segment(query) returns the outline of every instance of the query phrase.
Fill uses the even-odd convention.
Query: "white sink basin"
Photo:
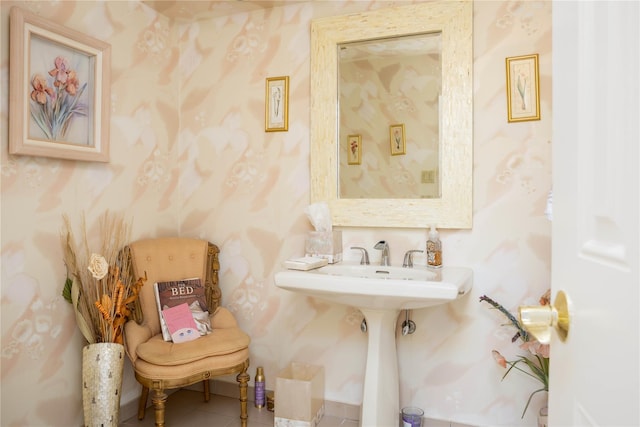
[[[403,309],[417,309],[450,302],[468,293],[472,286],[472,269],[459,267],[444,267],[438,270],[429,270],[424,267],[407,268],[370,265],[333,264],[309,271],[287,270],[276,273],[275,280],[277,287],[336,303],[358,307],[367,321],[368,345],[360,423],[361,427],[393,427],[398,425],[399,409],[399,393],[398,370],[395,337],[398,314]]]
[[[424,267],[407,268],[373,265],[334,264],[308,271],[287,270],[276,273],[275,282],[278,287],[342,304],[360,308],[387,309],[416,309],[449,302],[467,293],[472,287],[472,273],[470,269],[457,267],[444,267],[438,270],[430,270]]]

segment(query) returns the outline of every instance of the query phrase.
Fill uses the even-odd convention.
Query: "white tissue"
[[[309,205],[305,210],[306,214],[316,231],[323,232],[327,232],[332,230],[332,224],[331,217],[328,204],[325,202],[320,202]]]
[[[552,196],[552,191],[550,191],[547,198],[546,210],[544,212],[548,220],[552,221],[553,217],[553,210],[552,201],[553,203]]]

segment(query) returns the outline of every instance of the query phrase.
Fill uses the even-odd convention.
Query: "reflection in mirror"
[[[423,2],[349,15],[319,18],[311,22],[311,41],[310,190],[311,202],[328,202],[334,226],[426,228],[433,224],[440,228],[471,228],[472,222],[473,134],[472,35],[473,1],[446,1]],[[373,198],[368,194],[353,198],[341,197],[338,191],[339,183],[340,146],[346,138],[351,142],[361,141],[357,151],[347,158],[348,172],[372,168],[369,147],[364,127],[346,136],[341,136],[338,97],[338,48],[354,43],[432,33],[438,33],[441,40],[441,90],[438,104],[439,116],[436,127],[439,137],[437,174],[428,173],[436,165],[422,164],[419,178],[439,182],[440,197],[420,198],[419,194],[409,198],[398,198],[395,193],[385,198]],[[387,141],[393,160],[406,161],[423,147],[416,148],[417,140],[426,138],[407,126],[408,118],[398,118],[407,122],[385,123],[386,133],[375,138]],[[394,147],[390,142],[398,130],[400,145]],[[389,188],[399,187],[390,180]],[[363,108],[361,114],[372,113]]]
[[[440,198],[439,159],[439,104],[442,86],[441,47],[441,32],[430,33],[339,44],[338,48],[339,80],[338,90],[339,106],[339,198],[383,198]],[[358,135],[361,146],[354,146],[352,135]],[[350,161],[356,155],[360,156],[361,161],[357,163]]]

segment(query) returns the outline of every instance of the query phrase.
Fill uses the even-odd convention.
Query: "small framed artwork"
[[[539,81],[538,54],[506,58],[507,88],[507,100],[508,122],[512,122],[540,120]]]
[[[288,107],[289,79],[288,75],[287,76],[266,78],[265,111],[265,132],[288,131]]]
[[[397,155],[402,155],[406,154],[405,129],[405,124],[395,124],[389,126],[390,142],[390,151],[392,156]]]
[[[104,42],[49,21],[14,6],[10,13],[10,93],[9,150],[10,154],[40,156],[76,160],[109,162],[110,57],[110,45]]]
[[[348,135],[347,140],[347,144],[348,152],[347,161],[348,165],[360,165],[362,157],[362,144],[361,135]]]

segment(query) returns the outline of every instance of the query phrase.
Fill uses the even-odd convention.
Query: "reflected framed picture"
[[[508,122],[514,122],[540,120],[539,81],[538,54],[519,56],[506,58],[507,90],[507,100]]]
[[[10,63],[9,150],[10,154],[40,156],[76,160],[109,162],[110,54],[110,44],[49,21],[14,6],[10,12]]]
[[[347,150],[348,148],[347,161],[348,165],[360,165],[362,158],[362,142],[361,135],[348,135],[347,140]]]
[[[265,108],[265,132],[288,131],[288,109],[289,87],[289,76],[282,76],[280,77],[272,77],[266,79]]]
[[[405,124],[395,124],[389,126],[390,142],[390,151],[392,156],[398,155],[402,155],[406,154],[405,128]]]

